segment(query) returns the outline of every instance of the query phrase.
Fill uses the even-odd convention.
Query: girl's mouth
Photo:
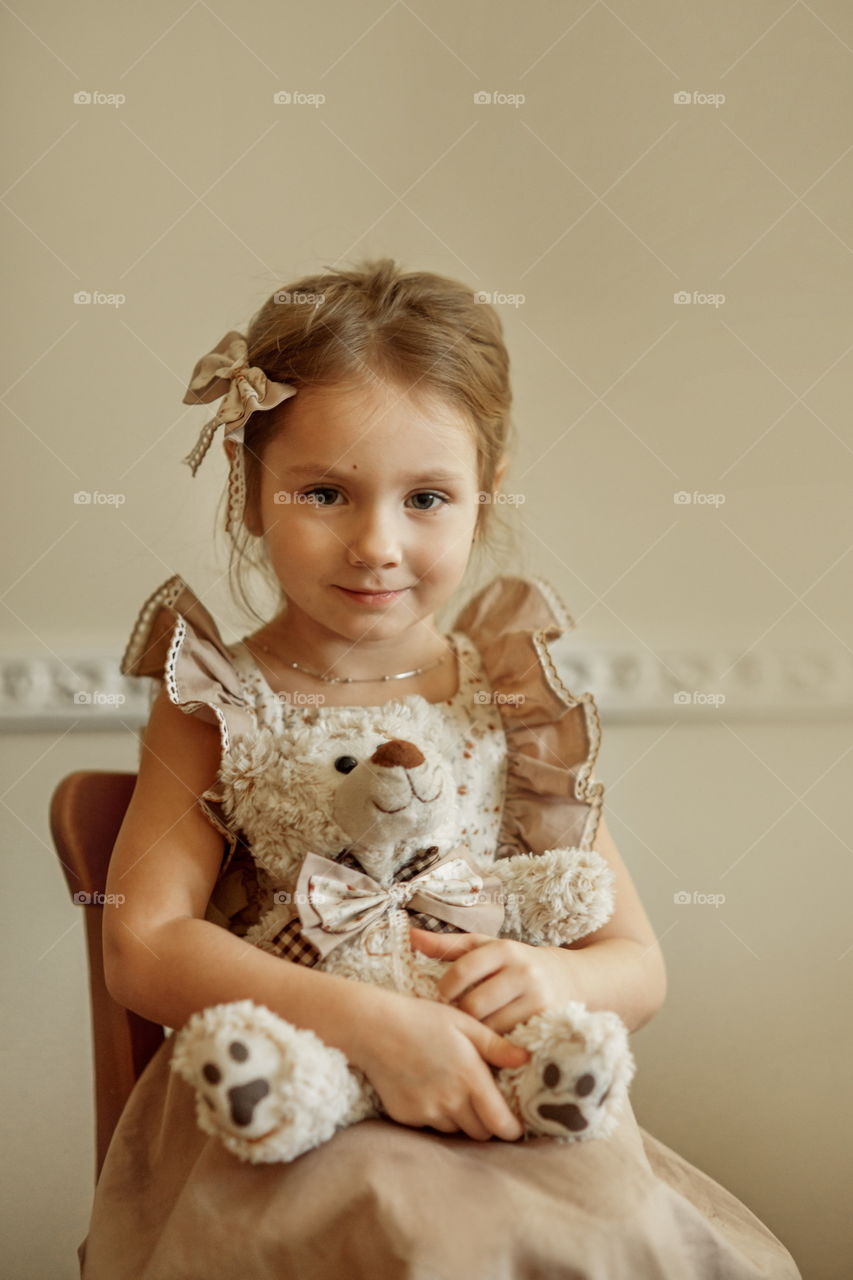
[[[375,592],[357,591],[339,586],[336,588],[341,591],[344,596],[358,603],[366,605],[382,605],[392,602],[402,595],[407,588],[394,591]]]

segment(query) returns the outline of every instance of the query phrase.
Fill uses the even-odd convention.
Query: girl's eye
[[[318,506],[322,506],[333,505],[333,502],[327,502],[321,499],[318,495],[332,494],[334,496],[338,495],[338,490],[327,487],[318,487],[306,492],[304,496],[312,501]]]
[[[413,495],[413,500],[422,498],[431,499],[435,499],[443,505],[447,505],[448,499],[439,493],[431,491],[425,491],[420,493]],[[438,508],[430,504],[430,506],[416,506],[415,510],[426,511],[436,510]]]

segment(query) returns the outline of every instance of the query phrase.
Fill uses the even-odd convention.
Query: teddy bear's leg
[[[578,1002],[569,1002],[563,1009],[540,1014],[512,1030],[507,1038],[527,1048],[532,1056],[521,1068],[502,1068],[495,1077],[504,1095],[522,1119],[527,1134],[553,1137],[566,1141],[582,1141],[609,1136],[616,1126],[635,1068],[625,1025],[615,1013],[605,1011],[591,1012]]]
[[[266,1008],[248,1000],[209,1007],[193,1015],[175,1037],[171,1065],[196,1091],[196,1113],[199,1125],[206,1132],[221,1139],[228,1151],[251,1163],[285,1162],[328,1140],[337,1129],[377,1114],[376,1096],[363,1074],[351,1068],[342,1052],[323,1043],[312,1031],[295,1027]]]

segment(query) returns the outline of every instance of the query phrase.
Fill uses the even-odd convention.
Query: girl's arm
[[[427,1124],[452,1132],[460,1128],[474,1138],[520,1137],[520,1127],[495,1085],[486,1063],[517,1066],[527,1055],[465,1013],[289,962],[264,952],[203,917],[222,862],[222,838],[200,811],[196,798],[213,784],[220,763],[219,730],[173,706],[163,691],[154,704],[144,738],[136,787],[111,857],[103,922],[105,979],[113,999],[154,1022],[177,1029],[198,1009],[248,998],[295,1024],[315,1031],[326,1044],[339,1049],[370,1078],[391,1117],[413,1126]]]
[[[609,864],[614,876],[614,914],[602,927],[585,938],[564,947],[549,948],[563,964],[568,982],[590,1009],[612,1009],[618,1013],[630,1031],[635,1031],[647,1023],[663,1005],[667,990],[667,975],[662,951],[632,878],[602,817],[593,847]]]

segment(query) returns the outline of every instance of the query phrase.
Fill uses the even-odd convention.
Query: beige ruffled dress
[[[168,1068],[173,1040],[168,1036],[140,1077],[116,1129],[99,1179],[87,1239],[79,1247],[82,1280],[508,1280],[794,1280],[801,1275],[786,1248],[742,1202],[639,1126],[629,1103],[612,1138],[564,1145],[546,1138],[482,1143],[376,1118],[353,1126],[289,1164],[244,1164],[196,1126],[193,1090]],[[428,705],[454,729],[462,837],[478,850],[540,852],[559,845],[592,846],[598,825],[604,788],[592,777],[601,733],[593,696],[572,694],[561,679],[547,644],[574,625],[550,587],[542,581],[500,576],[478,593],[460,613],[449,636],[458,654],[459,689],[447,702]],[[124,673],[151,677],[182,709],[219,725],[223,754],[238,740],[291,716],[335,716],[337,707],[288,705],[271,691],[245,644],[225,645],[211,616],[182,578],[173,577],[140,610],[121,666]],[[222,869],[206,917],[242,936],[267,901],[241,833],[230,829],[216,784],[198,801],[225,841]]]

